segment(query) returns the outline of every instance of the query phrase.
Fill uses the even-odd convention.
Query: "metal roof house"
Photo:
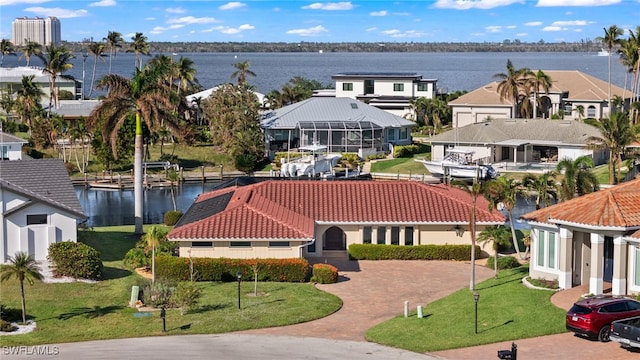
[[[23,66],[11,68],[0,67],[0,93],[12,94],[21,89],[22,77],[33,75],[34,77],[33,82],[40,86],[45,95],[42,97],[41,102],[43,105],[49,103],[50,91],[49,83],[50,79],[49,75],[43,72],[42,68],[30,66],[30,67]],[[82,85],[80,81],[59,76],[56,81],[56,86],[61,90],[65,90],[71,92],[77,100],[81,97],[81,91]]]
[[[351,98],[343,97],[313,97],[306,100],[263,113],[261,127],[264,129],[268,155],[272,155],[277,151],[285,151],[302,146],[311,145],[315,143],[327,146],[329,152],[349,152],[358,153],[362,158],[374,153],[389,150],[390,145],[402,145],[411,144],[410,128],[416,123]]]

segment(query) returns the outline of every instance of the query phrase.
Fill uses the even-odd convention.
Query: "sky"
[[[400,42],[500,42],[506,40],[528,42],[578,42],[582,40],[594,40],[605,33],[603,29],[615,24],[625,30],[625,36],[640,25],[640,0],[442,0],[420,1],[346,1],[324,2],[304,1],[221,1],[187,0],[163,1],[127,0],[71,1],[29,0],[0,0],[0,38],[11,39],[11,23],[18,17],[40,17],[55,16],[61,20],[62,39],[66,41],[102,40],[110,30],[120,32],[127,42],[137,32],[142,32],[150,41],[187,42]]]

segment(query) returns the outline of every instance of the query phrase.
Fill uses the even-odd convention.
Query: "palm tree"
[[[40,101],[45,94],[38,83],[34,82],[35,75],[30,75],[28,76],[23,76],[21,82],[21,88],[17,92],[16,100],[21,117],[23,123],[29,127],[29,132],[31,132],[32,126],[32,118],[41,111]]]
[[[492,247],[494,251],[494,262],[495,278],[498,278],[498,250],[500,246],[505,246],[509,244],[510,239],[510,235],[509,231],[506,227],[502,225],[495,226],[489,227],[482,231],[478,236],[478,241],[483,244],[491,243]]]
[[[178,84],[178,87],[182,93],[186,93],[190,86],[198,85],[198,81],[196,77],[197,70],[195,68],[195,63],[190,58],[182,57],[182,55],[175,65],[177,70],[176,72]]]
[[[551,199],[557,200],[558,192],[555,180],[555,172],[546,172],[540,175],[530,174],[525,175],[522,180],[522,184],[529,190],[535,192],[536,196],[535,202],[536,206],[536,210],[540,209],[542,203],[547,208],[551,203]]]
[[[15,50],[14,46],[10,40],[6,39],[2,39],[0,42],[0,50],[1,54],[0,61],[0,67],[2,67],[5,54],[6,55],[11,55],[15,56]]]
[[[483,186],[480,182],[475,182],[470,186],[463,181],[455,180],[452,185],[464,191],[472,197],[472,207],[469,216],[469,226],[472,246],[471,249],[471,262],[470,283],[469,288],[471,291],[475,290],[475,262],[476,240],[476,230],[477,208],[477,199],[483,192]]]
[[[182,137],[183,128],[174,114],[173,110],[172,95],[166,85],[159,80],[166,76],[165,69],[148,66],[141,71],[136,68],[133,80],[114,74],[105,75],[98,83],[97,89],[108,89],[106,98],[94,109],[88,120],[89,127],[93,128],[102,120],[102,133],[105,141],[110,143],[114,157],[117,159],[117,144],[118,132],[127,119],[134,113],[136,120],[134,162],[135,232],[142,233],[143,200],[142,177],[142,162],[143,150],[142,123],[144,122],[150,131],[157,131],[161,125],[165,126],[175,135]]]
[[[578,121],[580,121],[581,122],[585,114],[585,110],[583,105],[577,105],[575,109],[573,111],[577,113],[578,115]]]
[[[146,241],[148,247],[151,247],[152,251],[151,263],[152,273],[152,283],[156,282],[155,281],[155,255],[156,249],[159,245],[161,240],[167,235],[156,226],[152,226],[144,236],[144,240]]]
[[[14,277],[19,281],[21,293],[22,318],[22,322],[26,324],[26,306],[24,290],[24,283],[26,280],[29,285],[33,285],[34,280],[42,280],[43,276],[39,267],[39,262],[34,259],[33,256],[23,252],[16,252],[16,254],[8,259],[9,264],[3,265],[0,269],[1,273],[0,280],[3,282]]]
[[[609,184],[617,184],[620,170],[619,166],[622,160],[622,155],[627,147],[639,138],[632,128],[631,123],[626,113],[622,112],[615,112],[608,118],[601,119],[600,121],[589,122],[600,129],[602,136],[592,136],[587,139],[590,148],[595,149],[602,149],[604,148],[609,150]]]
[[[490,203],[490,209],[497,207],[501,204],[507,212],[509,219],[511,229],[514,248],[517,254],[518,258],[522,259],[515,231],[513,210],[514,210],[518,197],[525,198],[528,194],[526,188],[517,180],[504,176],[500,176],[499,178],[491,180],[485,183],[484,196]]]
[[[533,75],[530,69],[527,68],[515,69],[511,61],[507,60],[507,72],[495,74],[494,76],[502,80],[498,85],[497,89],[501,100],[507,100],[512,102],[512,116],[517,118],[518,110],[517,112],[520,96],[523,93],[527,78]]]
[[[86,167],[88,166],[89,158],[89,153],[88,149],[87,144],[91,142],[91,134],[86,127],[85,121],[78,121],[75,125],[69,129],[69,136],[72,143],[77,143],[75,142],[80,141],[81,145],[81,156],[82,157],[78,158],[78,154],[77,147],[72,146],[72,150],[74,154],[78,170],[82,173],[86,173]]]
[[[624,34],[623,30],[615,25],[612,25],[608,28],[603,28],[604,32],[604,36],[595,38],[597,41],[601,41],[608,50],[609,54],[608,55],[608,104],[609,112],[611,112],[611,53],[614,46],[620,43],[620,37]]]
[[[235,78],[237,79],[237,83],[238,85],[242,85],[246,83],[246,77],[249,76],[257,76],[254,72],[249,69],[249,62],[248,60],[246,61],[233,64],[234,68],[238,69],[231,75],[231,79]]]
[[[541,103],[539,93],[541,89],[547,96],[552,85],[552,78],[541,70],[538,71],[528,78],[528,84],[533,92],[534,99],[533,110],[533,118],[537,118],[537,108]],[[526,92],[529,93],[529,91]]]
[[[91,80],[90,93],[89,91],[88,97],[91,98],[93,87],[94,89],[94,83],[97,63],[98,59],[104,62],[103,56],[105,56],[104,52],[107,46],[103,43],[99,43],[95,42],[89,45],[88,50],[90,54],[94,56],[94,62],[92,75]]]
[[[121,48],[123,43],[124,43],[124,39],[122,38],[122,34],[116,31],[108,31],[108,35],[102,40],[106,41],[106,46],[108,50],[110,55],[109,60],[109,69],[108,73],[111,74],[112,72],[112,59],[116,56],[118,48]]]
[[[57,76],[64,78],[74,78],[63,74],[64,72],[73,68],[73,64],[70,61],[74,56],[72,52],[66,47],[64,45],[58,46],[52,44],[46,47],[44,53],[36,55],[42,60],[44,65],[43,72],[49,74],[50,99],[49,112],[51,112],[52,103],[57,109],[59,100],[59,90],[56,85]]]
[[[150,52],[150,46],[147,40],[149,39],[140,32],[136,32],[134,36],[131,38],[132,42],[127,52],[135,52],[135,67],[140,70],[142,70],[142,60],[140,54],[149,56]]]
[[[42,53],[42,45],[36,42],[28,40],[26,40],[25,44],[21,47],[22,54],[20,58],[24,57],[26,60],[26,67],[30,66],[30,60],[31,56],[37,55]]]
[[[590,170],[594,165],[592,158],[588,156],[582,156],[573,160],[569,158],[564,158],[559,161],[556,168],[563,176],[559,189],[560,193],[558,197],[562,200],[569,200],[573,198],[577,195],[579,196],[584,194],[593,192],[598,190],[598,182],[596,177]]]

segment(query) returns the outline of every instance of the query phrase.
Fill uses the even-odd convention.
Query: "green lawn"
[[[100,250],[105,268],[105,281],[91,284],[79,282],[69,283],[47,283],[37,282],[32,286],[25,286],[28,317],[35,320],[38,326],[37,330],[29,334],[0,337],[0,346],[27,345],[158,335],[162,335],[162,323],[158,312],[153,312],[151,317],[133,317],[137,310],[127,307],[132,285],[139,283],[140,277],[122,266],[121,260],[127,250],[135,244],[137,237],[131,235],[133,226],[99,228],[86,235],[85,241]],[[323,317],[336,311],[341,307],[341,300],[333,295],[320,291],[310,284],[280,283],[258,283],[258,291],[267,295],[255,297],[245,295],[253,292],[253,282],[241,283],[241,294],[242,310],[237,309],[237,283],[207,283],[201,283],[203,296],[197,309],[181,317],[179,310],[167,310],[167,335],[218,333],[299,323]],[[1,284],[0,302],[13,309],[20,309],[19,284],[15,279]]]
[[[474,334],[474,302],[472,294],[468,289],[463,289],[427,305],[424,310],[424,318],[417,318],[415,311],[408,319],[402,315],[382,323],[369,329],[366,334],[367,340],[386,345],[422,353],[540,336],[565,332],[564,316],[565,311],[556,307],[550,303],[551,291],[527,289],[520,280],[528,274],[528,266],[519,268],[500,272],[500,279],[491,279],[475,285],[480,297],[478,305],[478,334]]]
[[[407,158],[397,158],[386,160],[379,160],[371,164],[371,168],[370,172],[375,173],[392,173],[409,174],[409,173],[417,175],[422,174],[429,174],[423,164],[413,160],[416,159],[430,159],[430,153],[421,153]]]

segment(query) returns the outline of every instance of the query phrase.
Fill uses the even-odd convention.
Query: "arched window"
[[[596,118],[596,110],[595,106],[592,105],[587,108],[587,117],[590,118]]]

